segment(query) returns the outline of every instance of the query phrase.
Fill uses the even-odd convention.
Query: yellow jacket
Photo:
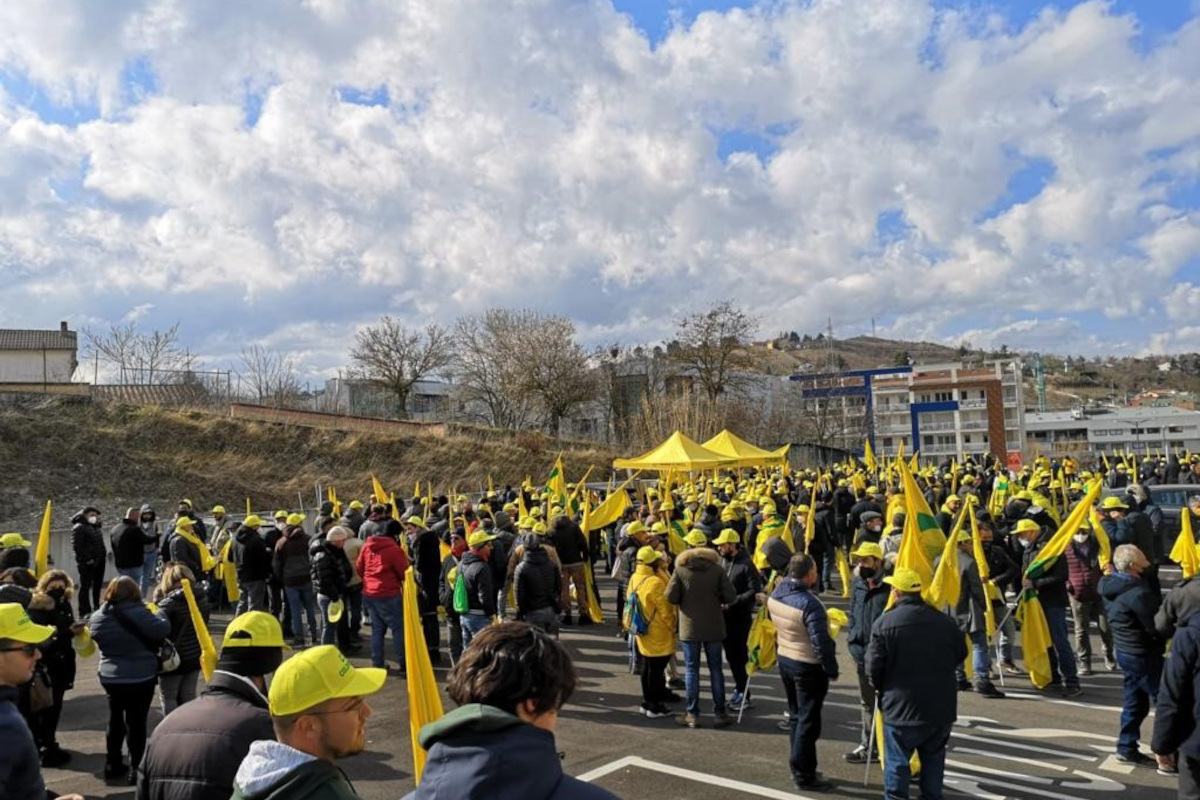
[[[656,657],[672,655],[676,652],[676,607],[668,603],[665,596],[666,576],[649,565],[638,564],[628,587],[628,594],[636,593],[641,603],[644,614],[649,622],[646,634],[635,636],[639,652],[645,656]]]

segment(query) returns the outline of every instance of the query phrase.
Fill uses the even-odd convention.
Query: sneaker
[[[843,759],[846,763],[859,765],[867,763],[867,749],[860,746],[847,753],[843,754]]]
[[[830,791],[834,789],[834,784],[826,779],[820,773],[808,778],[796,778],[794,782],[797,787],[802,791],[825,792]]]
[[[1003,661],[1000,666],[1006,675],[1020,676],[1025,674],[1013,661]]]
[[[964,679],[957,681],[957,687],[958,691],[963,692],[968,692],[973,690],[973,686],[970,681]]]
[[[1083,692],[1082,688],[1078,685],[1067,685],[1062,691],[1062,696],[1065,698],[1072,698],[1080,696]]]
[[[671,711],[660,706],[650,706],[643,704],[640,708],[640,713],[650,719],[660,719],[671,715]]]
[[[1081,676],[1089,676],[1094,675],[1090,665],[1080,665],[1077,670],[1078,674]]]
[[[1156,770],[1157,774],[1168,777],[1178,777],[1179,771],[1177,766],[1169,763],[1165,764],[1160,761],[1155,763],[1157,763]]]
[[[1135,751],[1131,753],[1122,753],[1118,752],[1115,757],[1118,762],[1138,766],[1153,766],[1157,768],[1157,761],[1153,758],[1139,751]]]
[[[739,691],[735,691],[732,695],[730,699],[729,705],[736,710],[736,706],[742,702],[744,698],[744,694]]]
[[[125,775],[129,771],[129,767],[123,762],[118,763],[107,763],[104,768],[103,774],[104,778],[109,780],[119,778]]]
[[[785,718],[785,719],[778,722],[776,726],[778,730],[791,733],[792,728],[790,720]]]
[[[590,616],[581,616],[579,619],[579,626],[589,626],[594,624],[594,623]]]
[[[695,729],[700,727],[699,719],[696,715],[688,713],[676,717],[676,723],[680,726]]]
[[[1110,658],[1106,657],[1105,660],[1105,669],[1109,672],[1115,672],[1119,670],[1118,666],[1114,660]]]
[[[728,714],[724,713],[715,714],[713,725],[713,729],[723,729],[731,726],[734,721]]]
[[[729,708],[734,711],[740,711],[747,710],[754,707],[754,702],[750,697],[740,696],[731,701],[729,705]]]
[[[990,699],[1005,699],[1005,694],[988,681],[987,683],[982,683],[974,687],[976,693],[985,698]]]
[[[57,745],[53,745],[44,749],[41,754],[40,759],[41,766],[44,768],[54,768],[63,766],[70,762],[72,755]]]

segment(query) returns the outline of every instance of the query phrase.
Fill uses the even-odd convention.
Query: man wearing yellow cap
[[[242,592],[235,612],[240,614],[250,611],[267,611],[269,607],[267,599],[267,580],[272,572],[272,551],[268,549],[265,539],[260,535],[259,530],[263,523],[257,515],[248,515],[234,535],[231,551],[232,560],[236,566],[236,576]]]
[[[747,691],[748,638],[752,626],[757,595],[763,591],[764,584],[762,576],[743,547],[739,534],[733,528],[725,528],[713,542],[721,559],[721,566],[728,576],[736,594],[736,600],[724,609],[726,632],[723,648],[735,681],[735,689],[728,706],[736,712],[753,706]]]
[[[0,743],[0,798],[40,800],[48,795],[41,775],[38,748],[27,724],[17,708],[18,687],[29,682],[33,675],[35,665],[41,656],[38,646],[48,640],[56,630],[51,626],[34,624],[19,603],[0,603]],[[59,800],[83,800],[81,795],[72,795]]]
[[[883,581],[891,586],[894,606],[874,627],[866,653],[866,672],[877,694],[884,725],[885,797],[907,799],[911,780],[910,761],[913,752],[918,752],[922,766],[919,780],[921,797],[925,800],[942,800],[946,750],[953,724],[957,718],[957,694],[954,677],[956,668],[967,656],[966,641],[954,620],[925,603],[921,595],[923,584],[920,574],[909,568],[899,567]]]
[[[203,695],[171,712],[155,730],[139,769],[137,800],[167,800],[184,796],[191,800],[226,800],[232,792],[235,773],[254,741],[274,738],[267,698],[267,676],[279,669],[286,647],[280,622],[267,612],[255,611],[237,616],[226,629],[217,666]],[[186,785],[186,796],[178,793]]]
[[[490,624],[497,611],[497,593],[492,569],[489,562],[493,555],[493,542],[497,537],[484,531],[476,531],[468,535],[468,550],[460,561],[458,570],[459,580],[465,581],[468,597],[468,610],[461,614],[460,622],[463,634],[463,648],[469,647],[472,638]]]
[[[883,580],[886,576],[883,549],[877,542],[862,542],[849,554],[855,563],[851,585],[851,596],[846,629],[847,648],[855,663],[860,693],[860,741],[857,747],[843,756],[844,760],[853,764],[866,764],[871,746],[870,739],[875,693],[866,674],[865,657],[873,626],[885,610],[890,588]],[[878,753],[873,753],[873,760],[878,760]]]
[[[365,698],[382,688],[387,672],[379,668],[355,669],[333,645],[323,645],[306,651],[287,660],[276,672],[269,691],[269,706],[276,740],[254,741],[235,775],[232,800],[285,800],[302,797],[306,800],[354,800],[359,797],[346,777],[336,764],[337,760],[359,753],[365,748],[365,727],[372,710]]]

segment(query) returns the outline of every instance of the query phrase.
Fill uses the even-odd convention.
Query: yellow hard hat
[[[226,508],[222,505],[215,505],[213,508],[211,513],[216,514],[222,514],[226,513]]]
[[[355,510],[363,510],[364,507],[362,502],[357,500],[352,500],[348,505],[349,508]]]
[[[262,521],[259,516],[251,514],[244,519],[242,524],[249,528],[256,529],[262,526]]]
[[[468,535],[468,546],[472,549],[477,549],[497,539],[498,537],[490,534],[483,530],[478,530]]]
[[[1041,532],[1041,527],[1035,521],[1028,519],[1022,519],[1017,522],[1013,532],[1018,534],[1028,532]]]
[[[882,548],[878,543],[867,541],[862,541],[850,555],[852,557],[861,558],[872,557],[883,560],[884,556]]]
[[[1111,496],[1104,498],[1100,506],[1104,510],[1127,510],[1128,506],[1117,496]]]

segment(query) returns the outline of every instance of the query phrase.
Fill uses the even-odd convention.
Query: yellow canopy
[[[789,444],[775,451],[768,451],[746,442],[728,430],[723,430],[711,439],[703,443],[703,447],[719,454],[732,461],[727,466],[746,467],[754,467],[772,464],[781,464],[785,460]]]
[[[707,449],[683,434],[677,431],[659,446],[636,458],[618,459],[613,460],[613,467],[619,469],[637,469],[651,471],[692,471],[709,470],[727,466],[734,466],[733,460],[726,456]]]

